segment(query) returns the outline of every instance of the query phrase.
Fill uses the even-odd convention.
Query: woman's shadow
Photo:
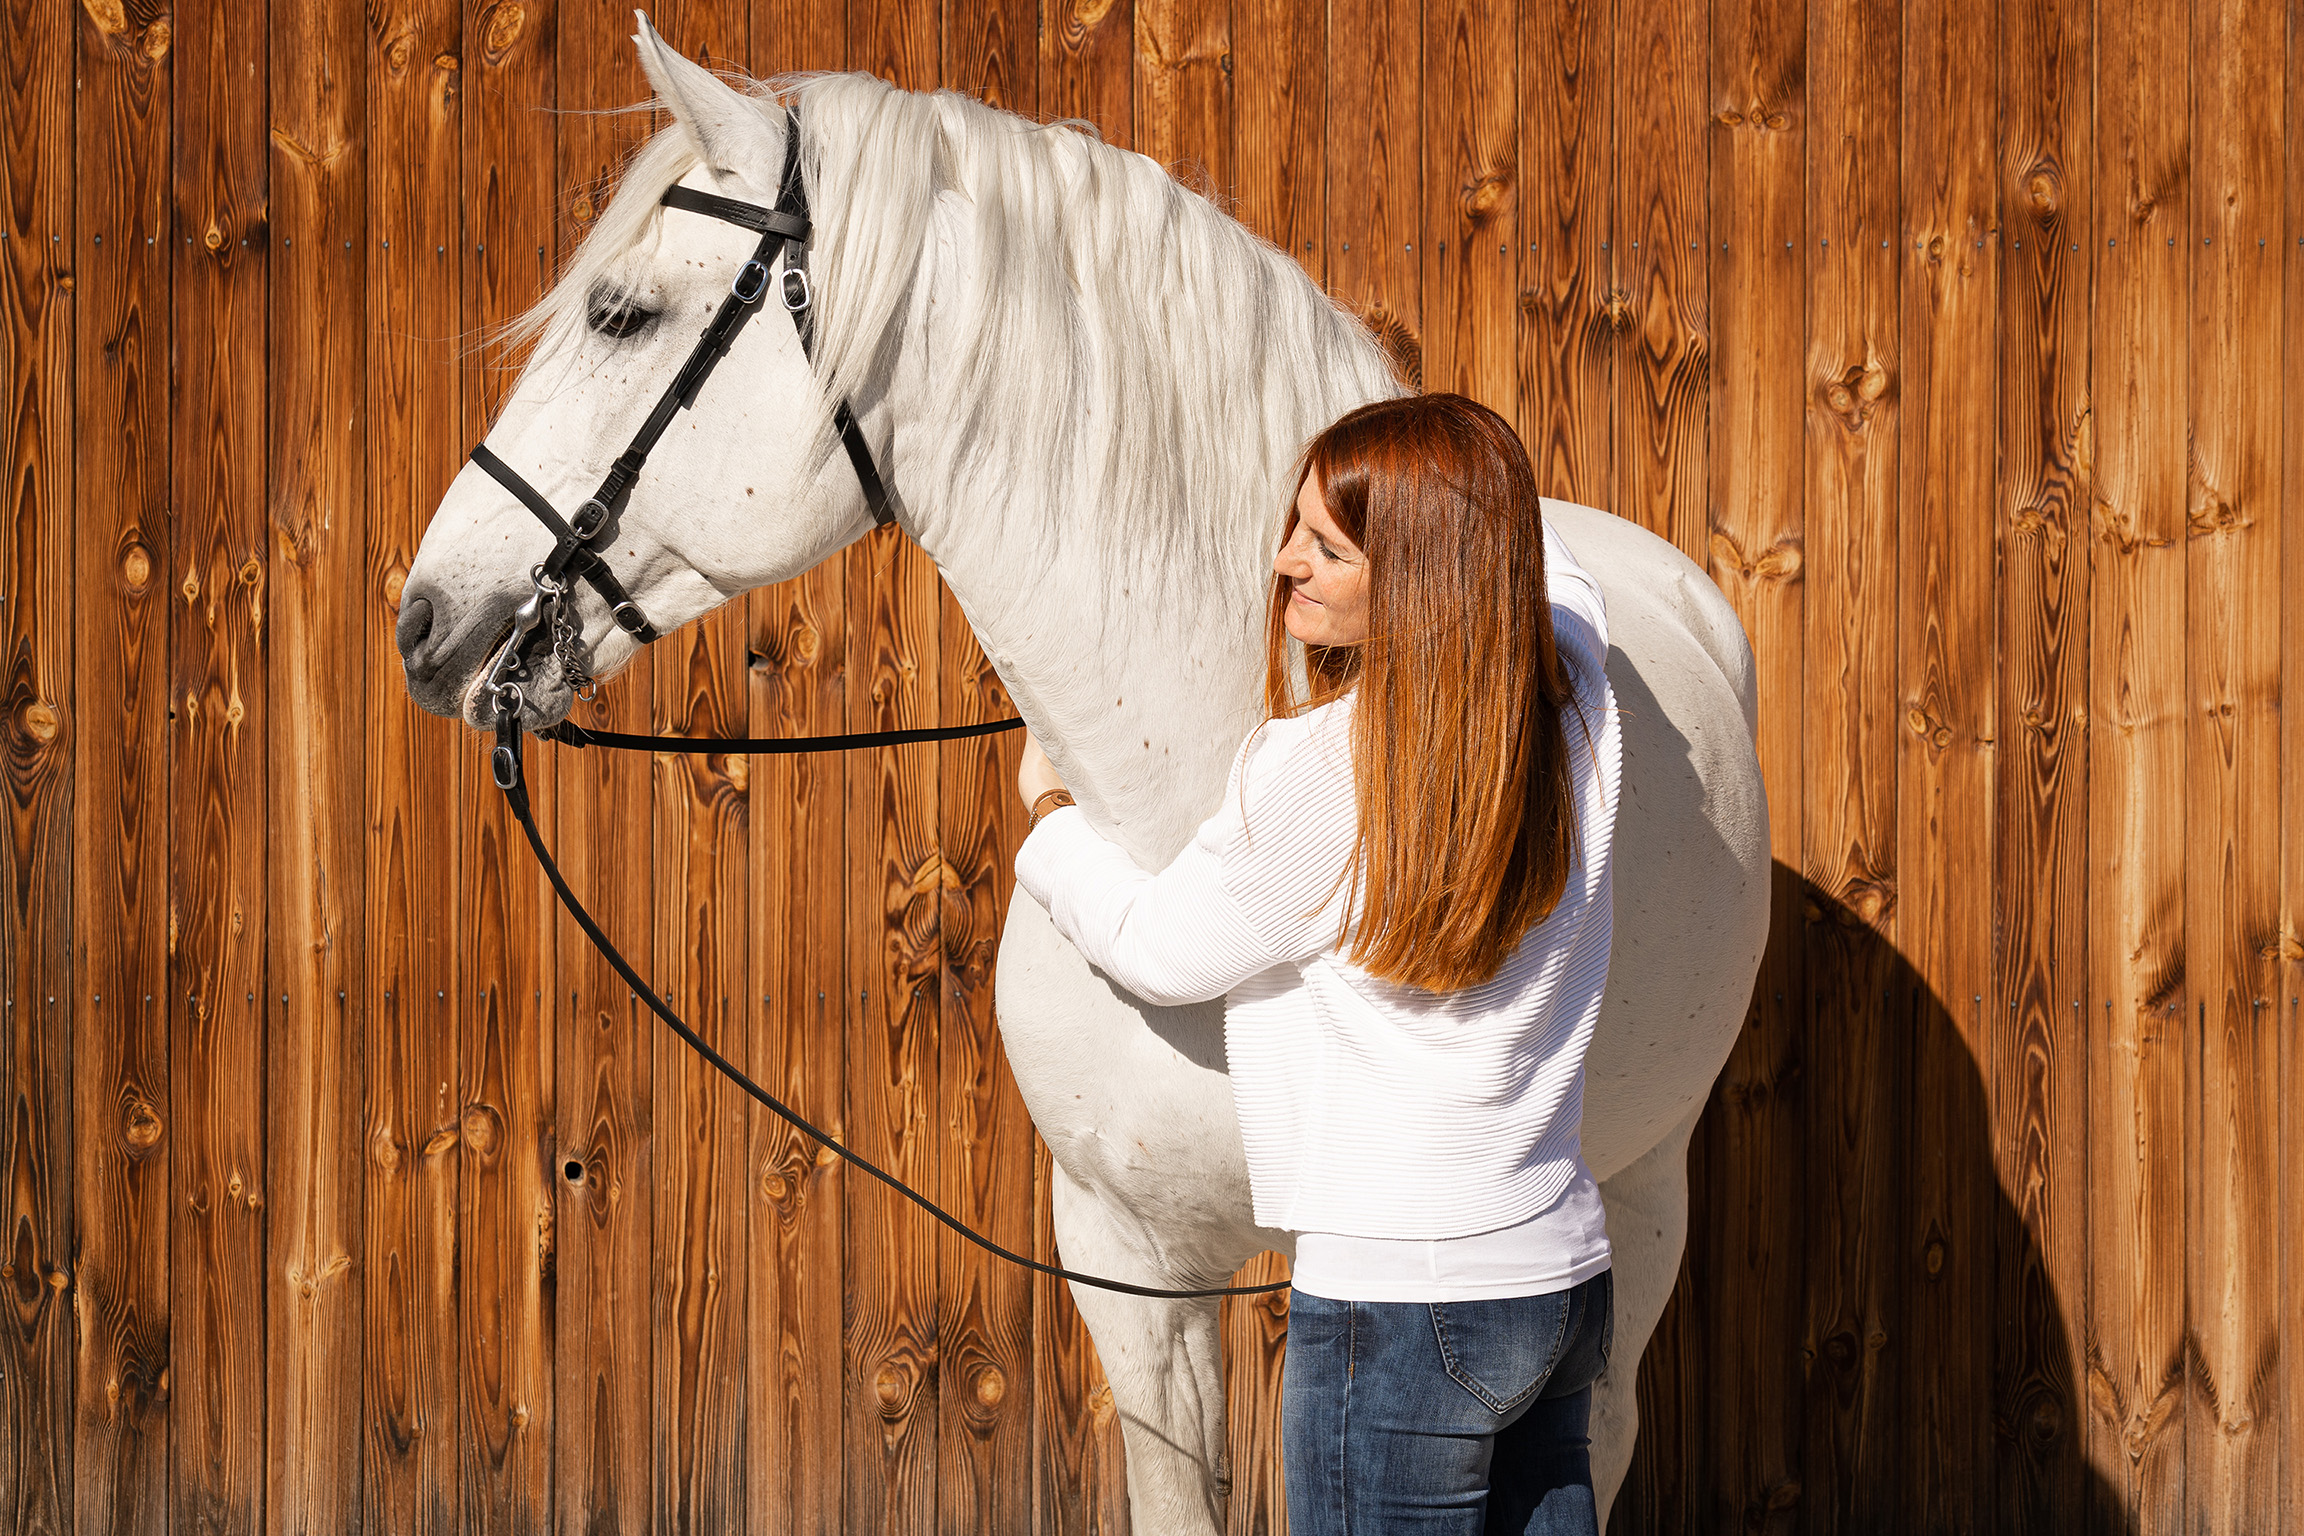
[[[1614,1536],[1686,1532],[2119,1532],[2131,1527],[2117,1491],[2086,1464],[2078,1330],[2065,1312],[2083,1277],[2050,1271],[2033,1230],[2003,1191],[1995,1129],[1972,1045],[2008,999],[1940,999],[1877,931],[1781,863],[1775,867],[1778,924],[1797,913],[1798,934],[1774,933],[1760,999],[1713,1094],[1690,1149],[1690,1228],[1681,1278],[1641,1364],[1636,1455],[1609,1522]],[[2034,1134],[2033,1163],[2058,1167],[2056,1189],[2074,1189],[2081,1128],[2027,1124],[1997,1135]],[[1788,974],[1784,1003],[1769,995]]]

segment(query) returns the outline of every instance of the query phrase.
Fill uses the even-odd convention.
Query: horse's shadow
[[[1680,1281],[1641,1363],[1636,1456],[1611,1515],[1614,1536],[1654,1532],[2129,1531],[2121,1495],[2086,1462],[2077,1274],[2050,1271],[2035,1234],[2006,1192],[2055,1167],[2054,1191],[2071,1191],[2081,1127],[2028,1123],[2015,1082],[1988,1093],[1970,1041],[1999,1040],[2008,999],[1941,999],[1883,937],[1819,887],[1777,864],[1774,951],[1796,946],[1807,1004],[1757,1008],[1713,1093],[1690,1150],[1690,1233]],[[2080,1216],[2044,1197],[2036,1222],[2068,1230]],[[2070,1060],[2050,1059],[2039,1073],[2076,1070]]]

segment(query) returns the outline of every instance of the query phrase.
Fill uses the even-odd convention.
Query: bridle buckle
[[[787,265],[782,272],[782,301],[788,312],[798,314],[812,306],[812,292],[806,268]]]

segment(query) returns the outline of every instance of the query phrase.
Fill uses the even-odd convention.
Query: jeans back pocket
[[[1566,1346],[1574,1290],[1532,1296],[1428,1303],[1435,1335],[1448,1375],[1495,1414],[1507,1414],[1545,1385]]]

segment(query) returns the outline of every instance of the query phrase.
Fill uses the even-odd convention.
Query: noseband
[[[717,218],[758,233],[760,239],[702,336],[631,442],[573,518],[562,518],[551,502],[482,442],[474,447],[469,459],[521,501],[556,538],[551,553],[531,570],[532,595],[514,614],[513,634],[481,686],[502,712],[524,703],[519,680],[528,676],[528,651],[540,632],[547,638],[570,690],[584,694],[594,683],[571,597],[571,578],[584,580],[599,593],[616,624],[644,644],[660,633],[618,581],[601,552],[643,466],[677,411],[688,408],[743,324],[762,306],[779,253],[784,259],[779,293],[807,356],[813,357],[813,296],[806,263],[811,227],[799,162],[798,116],[788,108],[785,152],[777,202],[771,209],[676,185],[662,194],[662,205]],[[887,491],[845,397],[835,407],[834,421],[876,526],[885,526],[894,518]]]

